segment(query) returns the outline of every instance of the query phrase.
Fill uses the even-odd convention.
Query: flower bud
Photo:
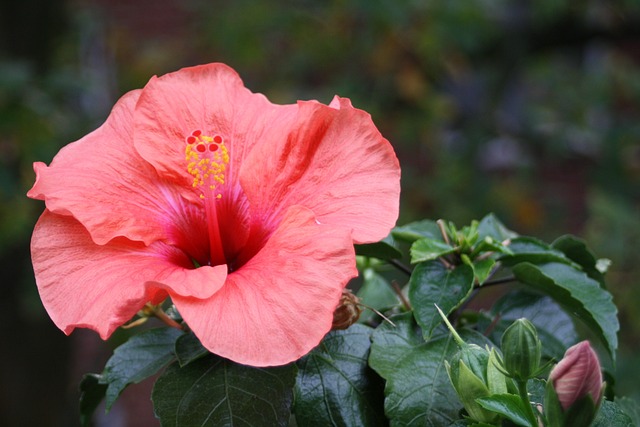
[[[451,364],[445,361],[445,366],[450,380],[470,418],[479,422],[490,423],[497,419],[497,414],[483,408],[475,400],[482,397],[487,397],[492,394],[487,383],[487,368],[489,361],[490,352],[477,345],[464,343],[460,345],[460,349],[452,359]]]
[[[505,330],[501,342],[502,347],[504,368],[510,376],[517,380],[525,381],[536,376],[540,371],[541,349],[541,343],[538,337],[535,326],[525,318],[522,318],[517,320]]]
[[[550,373],[548,381],[552,386],[556,394],[563,411],[568,411],[573,407],[582,399],[586,397],[590,398],[596,409],[599,405],[602,397],[603,381],[598,357],[588,341],[583,341],[567,349],[563,359],[554,367]]]
[[[437,305],[436,309],[451,332],[459,347],[459,351],[453,356],[451,363],[445,360],[445,365],[450,381],[470,418],[481,423],[494,423],[498,418],[498,414],[483,408],[475,399],[507,392],[507,379],[501,371],[496,367],[497,355],[495,348],[489,349],[464,342]]]

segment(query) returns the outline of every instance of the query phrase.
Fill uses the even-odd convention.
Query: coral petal
[[[299,204],[311,209],[321,223],[337,225],[353,229],[353,238],[356,243],[372,242],[384,238],[395,224],[398,215],[400,186],[400,168],[392,147],[379,133],[368,114],[351,106],[349,100],[336,98],[329,107],[312,101],[298,103],[299,110],[296,120],[286,138],[276,135],[272,136],[268,143],[257,146],[250,154],[243,166],[240,179],[251,205],[260,211],[281,215],[288,207]]]
[[[27,195],[32,198],[44,200],[48,209],[55,213],[73,216],[85,226],[96,243],[103,244],[116,237],[122,236],[148,244],[156,240],[166,238],[171,228],[183,222],[185,217],[179,190],[168,182],[160,180],[152,167],[139,156],[132,146],[133,113],[140,91],[134,91],[124,95],[115,106],[106,122],[99,128],[78,141],[63,148],[56,156],[49,167],[40,162],[33,164],[37,177],[34,185]]]
[[[210,298],[201,300],[177,297],[172,299],[185,320],[207,348],[212,352],[240,363],[256,366],[282,365],[301,357],[317,345],[331,327],[334,310],[349,279],[356,275],[354,252],[349,230],[318,224],[310,210],[297,206],[289,210],[286,217],[261,251],[239,270],[231,273],[222,289]]]
[[[58,215],[45,210],[35,227],[31,243],[32,259],[36,280],[42,301],[51,318],[58,327],[68,334],[76,327],[86,327],[97,331],[104,340],[119,326],[125,323],[148,301],[161,302],[169,292],[200,297],[210,296],[223,284],[226,276],[226,266],[190,269],[190,260],[178,250],[168,245],[157,243],[147,247],[140,243],[121,238],[103,246],[95,245],[84,227],[72,217]]]
[[[206,134],[214,133],[223,137],[231,155],[226,176],[230,184],[234,184],[236,170],[253,146],[263,140],[270,133],[279,133],[278,129],[295,116],[295,105],[281,106],[270,103],[264,96],[250,92],[234,70],[223,64],[215,63],[182,69],[151,80],[144,88],[136,109],[135,124],[135,147],[142,156],[155,167],[161,176],[191,184],[192,178],[187,172],[184,163],[175,159],[184,159],[184,139],[196,129]]]

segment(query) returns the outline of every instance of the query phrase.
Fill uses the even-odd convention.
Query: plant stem
[[[177,329],[184,330],[183,326],[170,317],[163,311],[161,307],[157,306],[159,307],[153,307],[152,311],[153,315],[154,316],[160,320],[168,326],[172,327]]]
[[[526,415],[529,420],[531,427],[538,427],[538,422],[529,398],[529,395],[527,389],[527,380],[516,380],[520,397],[525,407]]]
[[[513,282],[517,281],[517,279],[513,276],[502,278],[484,282],[481,287],[485,287],[489,286],[496,285]]]
[[[411,276],[412,272],[411,268],[410,268],[398,260],[394,259],[390,259],[389,261],[388,259],[388,263],[395,267],[402,272],[409,276]]]
[[[391,287],[398,297],[407,311],[411,311],[412,307],[410,303],[405,296],[402,291],[402,289],[399,284],[395,281],[391,281]]]
[[[452,246],[448,236],[448,234],[446,230],[444,221],[441,219],[440,219],[436,221],[436,223],[438,226],[442,235],[443,239],[448,245]]]

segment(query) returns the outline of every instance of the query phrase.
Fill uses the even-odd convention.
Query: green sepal
[[[564,423],[564,412],[555,390],[551,381],[548,381],[545,387],[545,393],[543,407],[544,405],[544,416],[547,422],[545,427],[563,427]]]
[[[458,360],[457,369],[453,369],[445,361],[445,366],[450,379],[465,409],[471,418],[480,422],[493,422],[497,419],[497,415],[483,408],[475,399],[490,396],[490,392],[484,381],[480,378],[461,360]]]
[[[495,347],[490,349],[487,365],[487,385],[491,394],[504,394],[508,392],[508,383],[512,381],[500,370],[497,350]]]
[[[487,368],[489,361],[489,353],[486,349],[474,344],[465,344],[454,358],[462,361],[473,373],[476,376],[485,384],[487,384]]]
[[[458,375],[457,368],[455,361],[460,360],[470,368],[472,372],[486,384],[487,382],[487,366],[489,362],[489,351],[476,344],[467,344],[460,336],[439,307],[435,305],[437,311],[459,346],[459,350],[454,356],[452,360],[454,361],[453,373],[456,379]]]
[[[589,394],[588,394],[577,400],[565,411],[564,423],[562,427],[579,427],[590,426],[596,416],[598,408],[597,408],[593,399]]]

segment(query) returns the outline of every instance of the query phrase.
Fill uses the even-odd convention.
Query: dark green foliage
[[[298,362],[299,371],[296,384],[295,405],[296,422],[301,426],[323,426],[336,425],[348,427],[369,426],[374,427],[387,425],[383,404],[384,398],[383,391],[384,385],[381,380],[368,365],[369,352],[371,344],[370,339],[373,329],[360,325],[354,325],[347,330],[331,332],[318,347]]]
[[[212,355],[198,359],[183,367],[174,362],[156,382],[152,395],[155,411],[163,427],[205,427],[234,426],[271,427],[288,425],[293,398],[293,390],[297,370],[295,364],[281,367],[267,368],[256,368],[240,365],[218,357]]]
[[[438,305],[447,315],[459,306],[468,296],[472,289],[474,277],[472,268],[463,264],[451,270],[438,261],[431,261],[418,265],[412,274],[409,285],[409,298],[414,309],[414,315],[418,323],[423,329],[426,340],[432,335],[434,329],[442,323],[434,304]]]
[[[182,335],[182,331],[172,328],[160,328],[149,330],[134,336],[115,350],[113,355],[107,363],[100,379],[100,383],[108,385],[106,392],[106,409],[109,410],[124,388],[133,383],[137,383],[153,375],[165,366],[175,357],[174,350],[176,340]]]

